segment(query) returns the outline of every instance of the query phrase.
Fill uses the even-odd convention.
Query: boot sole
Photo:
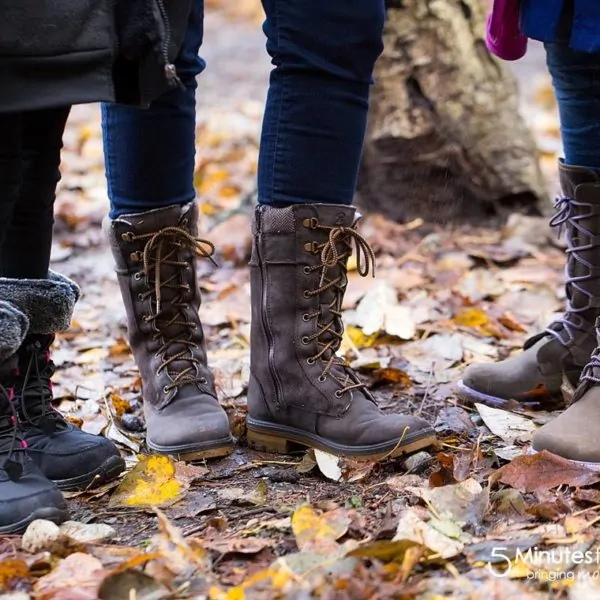
[[[501,408],[509,406],[512,401],[498,397],[489,395],[478,391],[464,384],[463,380],[459,380],[456,386],[456,393],[460,400],[462,400],[465,405],[471,406],[476,403],[482,404],[496,408]]]
[[[41,519],[53,522],[57,525],[64,522],[69,518],[69,512],[65,509],[61,509],[48,507],[44,507],[36,510],[25,518],[18,522],[8,525],[0,526],[0,534],[16,534],[24,532],[32,521]]]
[[[564,408],[564,400],[549,395],[540,400],[536,400],[531,397],[517,397],[509,399],[494,396],[480,392],[468,386],[460,379],[456,385],[456,393],[459,399],[464,406],[472,406],[477,403],[486,405],[493,408],[506,409],[513,409],[518,406],[534,409],[538,408],[550,410],[556,410]]]
[[[408,434],[402,441],[388,442],[367,446],[348,446],[331,442],[320,436],[290,427],[260,421],[247,417],[247,442],[252,449],[282,454],[292,454],[298,451],[298,446],[318,449],[342,457],[350,457],[365,460],[378,460],[384,458],[392,458],[411,453],[433,445],[437,440],[434,430],[430,428],[419,432],[417,439],[412,439]]]
[[[178,460],[190,462],[227,456],[232,453],[234,448],[232,438],[228,437],[205,444],[204,446],[200,444],[176,446],[160,446],[152,444],[147,438],[146,443],[147,447],[156,454],[173,456]]]
[[[112,456],[101,465],[94,470],[74,478],[53,481],[61,491],[76,491],[90,489],[97,487],[112,480],[117,478],[125,469],[125,461],[119,456]]]

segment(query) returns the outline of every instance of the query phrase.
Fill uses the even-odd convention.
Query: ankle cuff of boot
[[[80,294],[79,287],[71,280],[53,271],[49,271],[47,279],[18,279],[0,278],[0,297],[7,301],[26,316],[29,321],[29,334],[47,335],[68,329],[76,302]]]
[[[0,300],[0,362],[5,360],[16,352],[21,345],[28,331],[29,323],[28,319],[25,314],[18,310],[15,306],[8,302]]]

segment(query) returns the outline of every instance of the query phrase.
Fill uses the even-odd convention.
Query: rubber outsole
[[[44,507],[38,509],[20,521],[9,525],[0,526],[0,534],[18,534],[24,532],[30,523],[39,519],[47,520],[59,524],[65,521],[70,517],[67,509],[60,509],[53,507]]]
[[[233,452],[234,447],[232,438],[228,437],[220,440],[211,441],[210,444],[198,445],[166,446],[160,446],[152,444],[149,440],[146,440],[146,444],[151,451],[161,455],[172,456],[179,460],[191,462],[227,456]]]
[[[54,479],[53,481],[61,491],[76,491],[90,489],[101,485],[117,478],[125,469],[125,461],[119,456],[113,456],[108,458],[105,462],[94,470],[74,478],[59,480]]]
[[[478,403],[497,408],[507,407],[513,401],[489,395],[478,391],[464,384],[463,380],[459,380],[456,386],[457,395],[466,405],[471,405]]]
[[[258,450],[283,454],[291,454],[297,451],[293,447],[315,448],[339,456],[343,456],[363,460],[379,460],[387,457],[392,458],[411,453],[433,445],[437,439],[434,430],[430,428],[414,436],[408,435],[396,441],[367,446],[349,446],[331,442],[320,436],[287,426],[278,425],[254,419],[247,417],[247,438],[249,446]]]

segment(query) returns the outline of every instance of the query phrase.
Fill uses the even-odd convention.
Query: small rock
[[[86,524],[74,521],[66,521],[60,525],[59,530],[66,536],[75,542],[82,543],[87,543],[98,542],[105,539],[114,537],[117,531],[109,525],[99,523],[95,524]]]
[[[128,413],[122,415],[121,419],[121,423],[124,429],[134,432],[142,432],[145,427],[144,421],[138,416],[133,414],[126,414]]]
[[[38,519],[30,523],[22,537],[21,544],[24,550],[33,553],[44,551],[48,551],[52,552],[57,548],[63,546],[66,539],[58,526],[54,522]]]
[[[417,473],[422,471],[432,462],[432,457],[427,451],[421,451],[408,457],[404,462],[403,466],[406,471],[412,473]]]

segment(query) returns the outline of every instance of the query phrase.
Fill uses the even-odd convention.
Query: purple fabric
[[[490,52],[503,60],[512,61],[520,59],[525,55],[527,48],[527,37],[519,30],[519,0],[494,0],[492,11],[487,21],[486,44]]]

